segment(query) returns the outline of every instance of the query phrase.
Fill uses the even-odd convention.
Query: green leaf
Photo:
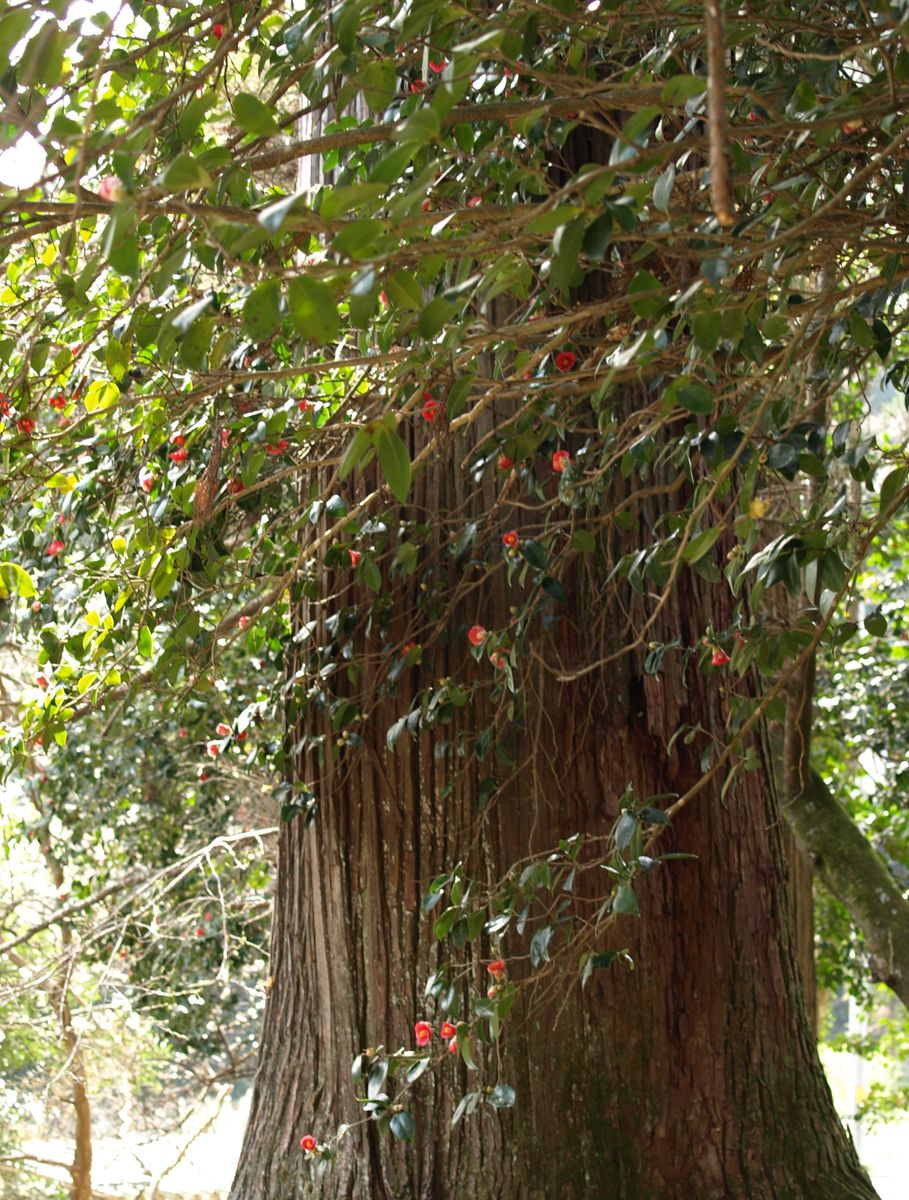
[[[368,108],[373,112],[381,112],[386,108],[395,94],[397,87],[397,78],[394,67],[390,61],[374,61],[369,64],[352,79],[360,88]]]
[[[99,677],[98,672],[88,672],[82,675],[77,684],[77,690],[79,695],[84,695],[91,687]]]
[[[327,284],[308,275],[301,275],[292,280],[288,289],[288,304],[292,321],[297,330],[310,342],[320,345],[336,341],[340,333],[340,320],[335,299],[332,291]]]
[[[899,466],[890,471],[884,479],[880,487],[879,508],[881,513],[888,509],[906,484],[907,474],[907,467]]]
[[[628,287],[629,306],[637,316],[648,317],[655,315],[664,306],[663,284],[652,273],[643,270],[637,272]],[[652,292],[654,295],[645,295]]]
[[[714,309],[710,311],[701,312],[695,315],[692,322],[692,331],[695,342],[699,349],[710,355],[718,345],[723,332],[724,315],[721,310]]]
[[[115,403],[120,395],[120,391],[116,384],[110,381],[97,380],[88,386],[84,399],[85,412],[92,413],[105,410]]]
[[[385,290],[390,301],[398,307],[419,311],[423,307],[424,301],[423,289],[414,275],[406,270],[397,270],[385,282]]]
[[[399,1139],[408,1142],[412,1142],[414,1137],[416,1126],[413,1116],[408,1111],[403,1111],[394,1113],[391,1119],[390,1128],[393,1135]]]
[[[708,415],[713,412],[714,400],[712,392],[704,385],[692,380],[690,376],[681,376],[667,386],[662,397],[664,411],[668,411],[673,407],[677,405],[697,415]]]
[[[62,31],[55,20],[49,20],[41,26],[25,47],[18,65],[18,83],[22,88],[39,87],[50,88],[60,81],[64,61],[71,36]]]
[[[374,439],[382,472],[389,487],[399,502],[405,503],[411,486],[411,462],[406,446],[398,434],[384,426],[380,426],[375,432]]]
[[[697,96],[706,94],[707,86],[707,79],[701,76],[687,75],[677,75],[666,82],[661,93],[661,99],[665,105],[672,107],[682,106],[687,101]]]
[[[164,192],[173,193],[211,187],[212,179],[208,172],[197,160],[187,153],[181,153],[162,170],[156,181]]]
[[[153,640],[151,630],[146,626],[142,626],[139,632],[137,644],[139,655],[144,658],[150,658],[153,653]]]
[[[24,568],[17,564],[3,561],[0,565],[0,597],[7,597],[12,591],[25,599],[34,597],[37,593],[30,575]]]
[[[514,1106],[516,1096],[515,1090],[509,1085],[500,1083],[495,1086],[487,1098],[487,1103],[496,1108],[509,1108]]]
[[[451,319],[455,312],[454,306],[448,301],[440,297],[436,297],[423,308],[418,321],[418,331],[423,338],[431,338],[437,335]]]
[[[308,193],[297,192],[281,198],[260,211],[258,215],[258,222],[271,234],[277,234],[285,221],[295,209],[306,207],[306,199]]]
[[[371,449],[373,445],[372,435],[365,429],[358,429],[348,444],[343,454],[339,465],[338,474],[341,481],[345,480]]]
[[[663,212],[668,212],[671,195],[674,185],[676,174],[675,164],[670,163],[658,177],[653,189],[653,204],[656,209]]]
[[[630,884],[622,883],[616,889],[613,898],[612,908],[615,913],[627,915],[639,915],[639,908],[636,896]]]
[[[683,553],[684,560],[691,564],[696,563],[710,550],[722,532],[722,527],[716,527],[702,532],[691,538]]]
[[[886,633],[888,625],[887,619],[879,612],[869,613],[864,620],[864,626],[868,633],[876,637],[883,637]]]
[[[253,94],[248,92],[240,92],[235,97],[232,103],[233,112],[237,122],[245,132],[257,136],[264,136],[275,132],[278,127],[271,108]]]
[[[277,330],[281,323],[280,303],[281,299],[280,286],[278,279],[269,279],[257,285],[247,297],[243,304],[242,317],[244,330],[252,340],[257,342],[265,340]]]
[[[522,556],[530,565],[544,571],[547,567],[548,561],[546,553],[542,546],[536,541],[528,538],[521,541],[519,545],[519,549]]]

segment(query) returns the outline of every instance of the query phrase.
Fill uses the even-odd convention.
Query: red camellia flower
[[[63,541],[59,539],[54,539],[48,546],[45,554],[51,557],[55,557],[65,550],[65,545]]]
[[[513,465],[513,461],[507,455],[503,454],[498,457],[497,466],[499,470],[509,470]]]
[[[181,447],[175,451],[169,453],[171,460],[178,464],[183,462],[187,459],[188,453],[185,448]]]
[[[440,1030],[440,1035],[443,1039],[447,1040],[456,1036],[456,1026],[448,1021],[442,1023]]]
[[[711,664],[718,667],[727,665],[730,661],[730,657],[721,648],[717,647],[713,651],[711,659]]]
[[[426,85],[425,81],[421,80],[412,81],[409,86],[411,93],[417,94],[421,92],[425,89]]]
[[[22,417],[17,422],[17,429],[22,433],[29,436],[33,431],[35,426],[35,422],[33,419],[26,417]]]
[[[199,926],[196,930],[196,937],[203,937],[205,932],[203,927]]]
[[[444,70],[447,64],[447,60],[444,60],[437,62],[430,60],[428,64],[430,71],[435,74],[441,74]]]
[[[429,422],[435,421],[439,413],[441,406],[440,401],[430,398],[423,403],[422,410],[423,419]]]
[[[36,683],[42,690],[46,690],[48,686],[48,681],[46,677],[41,673],[36,679]]]
[[[506,661],[504,657],[499,650],[495,650],[490,655],[490,660],[496,669],[503,669],[505,665]]]
[[[311,410],[312,406],[311,402],[307,399],[301,399],[298,404],[298,408],[300,412],[307,412]]]
[[[216,733],[222,737],[227,736],[230,732],[230,726],[223,722],[220,722],[216,727]]]
[[[426,1046],[431,1040],[433,1033],[432,1027],[427,1021],[418,1021],[414,1027],[414,1033],[416,1042],[419,1047]]]
[[[559,371],[564,372],[570,371],[575,365],[577,360],[574,352],[567,350],[563,350],[556,354],[554,361],[555,366]]]
[[[387,295],[384,290],[380,292],[379,299],[383,307],[389,307],[389,300]]]
[[[0,416],[7,417],[10,413],[10,403],[6,393],[0,392]]]
[[[487,630],[481,625],[477,624],[470,627],[467,634],[468,639],[473,646],[480,646],[484,641],[487,635]]]
[[[245,730],[237,732],[236,737],[237,741],[244,741],[247,737],[247,732],[248,731]]]
[[[241,479],[232,479],[228,485],[228,490],[230,493],[235,495],[240,493],[246,489]]]
[[[317,1149],[317,1144],[316,1140],[313,1136],[308,1134],[301,1137],[300,1145],[303,1150],[308,1153],[316,1153]]]
[[[271,456],[277,456],[283,454],[289,445],[287,439],[280,439],[278,443],[265,445],[266,453]]]
[[[552,456],[552,467],[558,473],[563,473],[570,464],[571,460],[569,452],[563,449],[557,449]]]
[[[504,960],[500,959],[492,962],[487,965],[487,972],[497,980],[503,979],[506,972],[506,965]]]
[[[212,34],[216,40],[221,40],[225,32],[225,26],[221,23],[215,23],[212,27]]]
[[[516,530],[510,530],[502,536],[502,544],[509,548],[516,548],[519,543],[519,536]]]
[[[218,756],[220,752],[220,746],[215,742],[209,742],[207,745],[207,753],[214,758]]]
[[[65,408],[66,404],[66,398],[61,392],[49,398],[49,404],[52,409],[61,410]]]
[[[176,434],[171,440],[172,444],[178,447],[185,446],[185,439],[182,435]]]
[[[348,553],[349,553],[350,564],[352,568],[356,568],[361,558],[361,552],[354,549],[349,549]]]

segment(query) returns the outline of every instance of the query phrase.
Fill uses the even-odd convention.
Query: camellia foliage
[[[1,742],[8,767],[22,772],[70,747],[85,716],[139,694],[232,697],[224,734],[196,740],[200,771],[266,712],[284,711],[284,736],[257,748],[257,765],[275,773],[282,817],[318,823],[327,763],[341,779],[360,755],[391,755],[431,732],[445,796],[474,776],[479,823],[535,754],[529,715],[547,680],[641,677],[639,705],[667,754],[697,754],[698,780],[648,796],[616,786],[621,814],[609,830],[567,828],[548,858],[499,863],[481,883],[466,828],[463,858],[418,881],[445,955],[427,990],[468,1068],[477,1045],[495,1041],[517,993],[504,971],[466,1000],[457,955],[482,939],[498,972],[505,937],[530,977],[561,956],[583,980],[622,957],[597,945],[604,922],[638,913],[640,877],[689,867],[661,859],[661,831],[718,779],[731,802],[739,779],[760,765],[760,730],[783,717],[787,680],[822,646],[836,651],[859,633],[848,604],[859,569],[909,492],[904,446],[878,447],[855,411],[840,421],[836,397],[847,382],[872,369],[900,392],[909,385],[905,340],[909,59],[902,6],[759,3],[725,13],[725,47],[699,4],[374,2],[129,5],[85,19],[60,1],[8,5],[0,19],[4,145],[43,151],[41,178],[0,192],[0,452],[3,461],[0,566],[5,617],[37,652],[40,680]],[[431,1058],[372,1046],[355,1066],[364,1113],[407,1141],[415,1120],[385,1080],[406,1066],[414,1083]],[[701,717],[665,731],[658,717],[666,693],[709,695]],[[457,1116],[514,1103],[511,1083],[470,1090]],[[568,900],[579,873],[592,879],[579,916]],[[333,1150],[316,1141],[303,1152],[326,1162]],[[887,617],[875,611],[864,628],[884,634]]]

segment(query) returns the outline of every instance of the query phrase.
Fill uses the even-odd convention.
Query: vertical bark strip
[[[727,151],[727,120],[725,90],[725,48],[722,0],[705,0],[705,21],[708,51],[708,123],[711,202],[715,217],[722,227],[731,227],[735,222],[735,207]]]

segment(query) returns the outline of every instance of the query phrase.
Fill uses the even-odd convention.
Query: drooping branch
[[[814,662],[809,660],[798,672],[791,683],[784,744],[784,813],[800,845],[813,858],[822,879],[833,895],[845,906],[866,940],[876,978],[887,985],[909,1008],[909,903],[878,854],[809,762]]]

